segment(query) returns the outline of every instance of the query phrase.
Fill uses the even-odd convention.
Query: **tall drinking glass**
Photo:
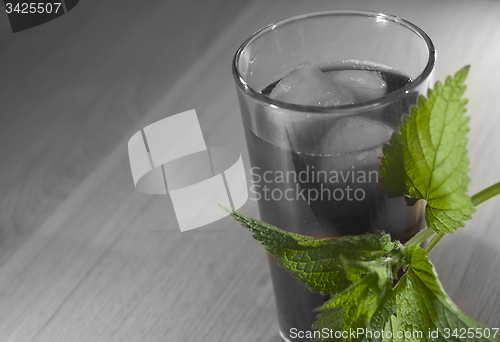
[[[253,184],[250,190],[258,201],[261,220],[285,230],[315,237],[330,237],[358,234],[380,230],[390,233],[394,239],[406,241],[423,227],[423,203],[408,206],[403,198],[387,198],[379,182],[379,168],[383,145],[398,128],[405,113],[430,86],[435,62],[435,52],[431,40],[420,28],[398,17],[380,13],[353,10],[320,12],[302,15],[280,21],[264,28],[253,35],[238,49],[233,62],[233,69],[250,158]],[[327,75],[331,72],[344,71],[337,76],[348,83],[356,81],[358,70],[368,71],[368,79],[374,75],[384,80],[382,96],[369,96],[361,101],[354,95],[354,102],[335,106],[328,103],[301,103],[303,97],[316,96],[315,93],[303,95],[300,91],[309,80],[299,78],[297,93],[291,88],[297,85],[275,85],[295,68],[306,63],[317,67]],[[279,319],[280,333],[284,340],[301,341],[300,332],[309,331],[317,313],[311,311],[326,301],[327,297],[310,291],[287,272],[270,256],[269,260]],[[274,87],[280,87],[301,100],[288,97],[284,100],[274,93]],[[368,83],[353,87],[369,95],[373,92]]]

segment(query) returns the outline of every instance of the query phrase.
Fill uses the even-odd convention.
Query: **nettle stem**
[[[409,246],[415,244],[420,244],[430,237],[434,234],[434,231],[430,228],[427,227],[421,231],[408,241],[405,245]]]
[[[482,203],[500,194],[500,181],[483,190],[477,193],[471,197],[471,201],[474,206],[477,206]],[[426,239],[433,235],[434,232],[429,228],[427,227],[419,233],[406,244],[410,245],[414,243],[422,243]],[[424,249],[428,254],[432,250],[437,243],[444,237],[445,233],[440,233],[435,235],[429,243]],[[422,234],[422,236],[418,236]],[[415,239],[415,241],[411,241]]]
[[[444,237],[445,233],[440,233],[435,236],[434,237],[424,249],[425,252],[428,253],[432,250],[437,243]]]
[[[500,182],[497,183],[477,193],[471,197],[472,205],[476,206],[497,195],[500,194]]]

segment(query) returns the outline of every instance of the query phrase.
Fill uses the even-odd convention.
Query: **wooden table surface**
[[[69,13],[50,23],[13,35],[1,13],[0,22],[0,342],[71,341],[204,341],[279,342],[273,294],[264,249],[229,217],[196,230],[180,233],[169,196],[140,194],[133,186],[127,152],[127,140],[139,129],[162,118],[195,108],[208,146],[229,146],[247,154],[230,65],[235,50],[249,35],[266,24],[295,14],[328,9],[369,9],[398,15],[415,23],[431,36],[438,52],[436,79],[440,80],[467,64],[472,65],[467,82],[470,114],[469,155],[471,162],[471,194],[500,180],[500,110],[498,106],[500,70],[500,1],[405,1],[395,0],[295,1],[288,0],[237,2],[227,0],[174,2],[169,1],[82,1]],[[467,227],[444,239],[431,255],[447,293],[466,313],[490,327],[500,327],[500,198],[481,205]],[[249,201],[242,212],[256,216],[255,202]]]

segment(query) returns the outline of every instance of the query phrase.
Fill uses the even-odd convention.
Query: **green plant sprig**
[[[439,281],[436,271],[427,255],[444,236],[465,225],[478,205],[500,193],[500,181],[471,197],[467,195],[469,163],[467,148],[468,117],[465,116],[467,100],[462,98],[465,90],[464,82],[469,69],[467,65],[453,76],[447,77],[444,84],[439,82],[424,96],[419,97],[418,106],[413,106],[400,127],[400,133],[394,133],[383,149],[384,157],[380,168],[384,190],[389,197],[405,197],[409,206],[420,200],[426,200],[425,216],[427,227],[404,244],[392,240],[386,233],[367,234],[337,238],[319,239],[292,233],[228,210],[233,217],[253,233],[253,237],[262,243],[268,252],[280,260],[279,264],[289,271],[312,291],[332,296],[330,300],[316,310],[320,312],[312,328],[320,332],[329,331],[329,335],[322,334],[314,342],[339,341],[334,332],[350,330],[379,331],[392,332],[378,338],[348,335],[343,341],[500,341],[500,333],[495,328],[487,338],[483,333],[487,328],[466,315],[448,297]],[[422,336],[398,337],[397,332],[421,332]],[[420,244],[435,235],[423,250]],[[397,277],[400,269],[404,270],[403,276]]]
[[[437,243],[440,240],[444,237],[445,233],[436,234],[431,228],[427,227],[421,231],[408,241],[405,245],[421,244],[422,243],[434,235],[433,239],[429,243],[425,248],[426,253],[431,251]],[[488,187],[477,193],[471,197],[471,202],[473,206],[477,206],[482,203],[500,194],[500,182]]]

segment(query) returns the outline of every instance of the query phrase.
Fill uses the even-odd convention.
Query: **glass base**
[[[280,328],[279,330],[279,334],[281,338],[284,342],[311,342],[312,340],[312,338],[298,338],[300,337],[294,338],[289,338]]]
[[[291,342],[291,340],[289,340],[286,336],[281,330],[280,328],[279,333],[284,342]]]

